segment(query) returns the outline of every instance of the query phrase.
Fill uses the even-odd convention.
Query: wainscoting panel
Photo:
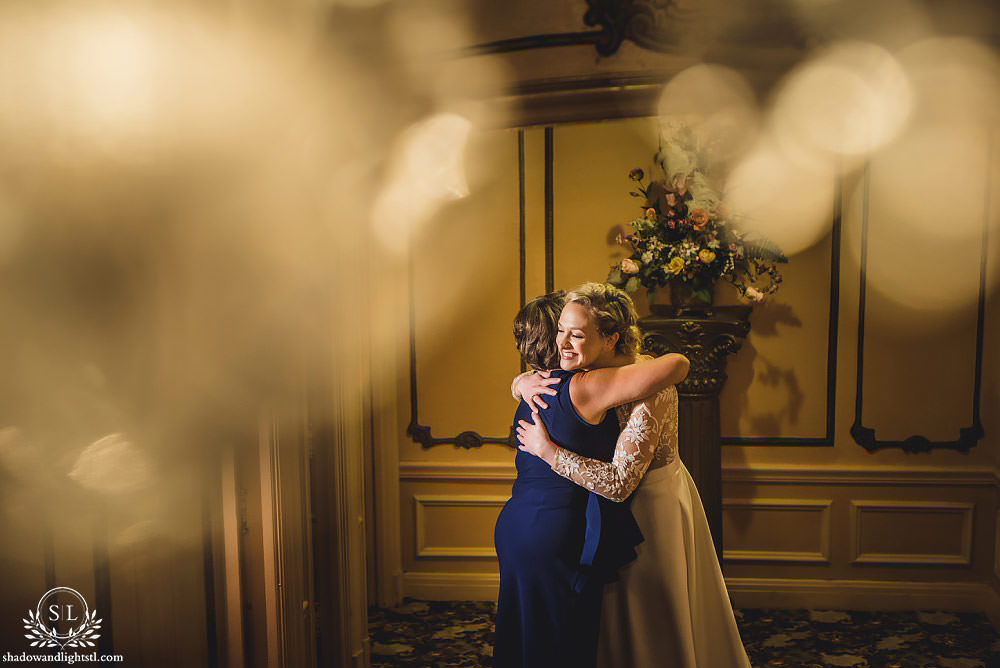
[[[728,499],[723,502],[725,548],[724,559],[728,561],[751,561],[829,563],[831,532],[831,500],[799,499]]]
[[[497,574],[497,563],[493,540],[493,532],[498,514],[509,497],[513,478],[513,466],[505,476],[500,466],[486,463],[482,466],[447,463],[437,466],[425,463],[401,462],[400,504],[402,561],[405,596],[414,596],[406,586],[417,573],[427,575],[453,574],[459,578],[474,574]]]
[[[415,511],[415,551],[417,557],[463,557],[495,559],[496,555],[493,545],[492,527],[500,510],[509,496],[455,495],[417,495],[413,496]]]
[[[856,564],[923,564],[967,566],[971,564],[973,525],[975,504],[967,502],[881,501],[854,500],[852,504],[852,562]]]
[[[996,488],[992,468],[972,467],[951,470],[914,467],[783,466],[727,467],[724,471],[724,571],[736,604],[747,606],[849,605],[870,609],[905,609],[910,606],[960,610],[987,610],[992,600],[989,582],[997,563],[994,548],[997,515]],[[403,589],[406,596],[430,599],[494,599],[499,577],[491,538],[496,516],[509,494],[514,477],[513,465],[487,462],[405,460],[400,462],[401,512],[413,521],[403,523]]]

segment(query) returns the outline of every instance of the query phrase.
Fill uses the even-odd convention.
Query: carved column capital
[[[639,320],[638,324],[642,334],[642,349],[652,355],[661,355],[668,352],[681,353],[689,359],[691,365],[687,379],[678,385],[678,393],[681,397],[704,398],[718,396],[727,378],[725,370],[727,356],[738,351],[749,330],[749,316],[752,306],[720,306],[697,309],[678,309],[671,306],[653,305],[651,315]]]

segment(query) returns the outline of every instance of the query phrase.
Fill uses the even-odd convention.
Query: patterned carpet
[[[934,612],[874,612],[814,610],[768,610],[738,609],[737,618],[752,665],[757,668],[1000,668],[1000,637],[983,614]],[[494,604],[487,602],[429,602],[408,600],[400,608],[369,610],[369,623],[374,667],[460,667],[491,666]]]

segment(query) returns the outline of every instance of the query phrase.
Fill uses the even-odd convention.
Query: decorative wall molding
[[[545,292],[552,292],[554,288],[554,132],[552,127],[545,127],[544,132],[544,238],[545,260]]]
[[[995,594],[989,585],[979,582],[940,582],[773,578],[727,578],[726,584],[736,607],[767,608],[855,609],[864,610],[942,610],[980,612],[990,612]]]
[[[885,500],[851,500],[851,562],[857,564],[920,565],[971,566],[974,509],[976,504],[970,502]],[[958,551],[953,553],[920,553],[888,552],[880,553],[862,552],[862,534],[864,530],[864,516],[865,512],[875,512],[937,514],[959,515],[962,523],[961,545]]]
[[[521,51],[555,47],[596,45],[603,37],[603,30],[588,30],[559,33],[548,33],[496,40],[475,45],[466,49],[459,54],[463,56],[471,56],[493,54],[500,54]]]
[[[462,55],[498,54],[535,49],[593,45],[598,55],[606,57],[615,54],[626,39],[647,50],[666,53],[676,52],[684,48],[685,36],[698,28],[697,23],[708,20],[707,12],[693,8],[689,2],[687,8],[675,0],[586,0],[587,9],[582,19],[582,25],[598,29],[540,34],[497,40],[476,45],[467,49]],[[804,48],[808,38],[798,23],[788,14],[773,10],[758,13],[758,20],[739,33],[725,35],[728,42],[775,44]]]
[[[724,549],[723,558],[726,563],[744,562],[761,563],[765,562],[778,563],[830,564],[828,545],[826,551],[822,553],[816,552],[745,550],[732,550]]]
[[[902,466],[862,467],[824,466],[791,466],[757,467],[727,467],[723,469],[723,481],[727,483],[802,485],[826,485],[880,487],[954,487],[989,488],[995,485],[995,479],[989,467],[938,468]]]
[[[887,448],[899,448],[907,452],[927,452],[937,449],[949,449],[967,453],[985,434],[980,418],[980,409],[985,311],[987,261],[989,248],[988,237],[990,222],[990,204],[987,198],[982,228],[979,287],[977,312],[977,332],[971,422],[969,426],[959,428],[958,438],[951,441],[932,441],[923,435],[913,435],[901,441],[878,440],[874,428],[864,426],[862,414],[863,402],[864,347],[867,282],[867,268],[870,191],[870,163],[865,166],[863,174],[863,197],[860,266],[860,285],[858,327],[855,416],[850,432],[856,442],[870,452]],[[987,182],[992,178],[992,156],[986,171]],[[990,149],[993,143],[991,138]]]
[[[488,482],[512,483],[516,477],[516,471],[512,461],[508,463],[476,462],[437,462],[416,460],[418,461],[402,461],[399,465],[399,480]]]
[[[584,17],[584,23],[589,26],[601,26],[601,37],[595,44],[598,53],[604,57],[616,52],[624,40],[628,39],[641,47],[652,51],[671,52],[679,47],[686,25],[697,12],[679,7],[677,0],[587,0],[588,9]]]
[[[781,485],[820,485],[882,487],[935,487],[1000,488],[1000,481],[992,467],[940,468],[901,466],[861,467],[829,466],[784,466],[730,466],[722,468],[723,483],[739,483]],[[399,476],[401,480],[448,481],[461,481],[491,483],[512,483],[517,475],[513,463],[433,461],[412,460],[399,462]]]
[[[434,507],[471,508],[502,508],[509,497],[505,496],[457,495],[414,495],[415,519],[415,553],[418,558],[440,557],[479,558],[497,559],[494,546],[441,546],[429,545],[426,538],[427,518],[425,509]]]
[[[724,549],[723,558],[726,563],[746,562],[759,563],[767,562],[776,563],[830,564],[828,544],[826,545],[823,552],[813,552],[758,550],[734,550]]]
[[[406,430],[407,435],[425,448],[448,444],[467,449],[477,448],[487,444],[497,444],[515,448],[516,438],[513,425],[506,436],[488,437],[471,430],[464,431],[455,436],[436,438],[432,435],[432,427],[419,423],[416,361],[415,300],[412,247],[408,252],[407,273],[408,281],[410,372],[410,408],[411,418]],[[524,135],[523,130],[517,133],[518,182],[519,186],[518,201],[520,300],[521,307],[525,304],[525,238]],[[552,127],[545,128],[545,209],[546,285],[550,286],[552,282],[552,163]]]
[[[749,499],[732,498],[722,500],[722,510],[745,508],[757,513],[765,513],[769,511],[800,511],[818,514],[819,542],[815,551],[791,551],[738,549],[727,549],[723,551],[724,560],[732,562],[757,562],[830,563],[831,527],[831,513],[832,499]]]
[[[403,578],[403,587],[405,596],[421,600],[463,600],[496,601],[499,589],[499,573],[451,573],[429,572],[405,572]]]
[[[525,171],[525,134],[523,129],[517,131],[518,206],[519,256],[519,304],[523,308],[526,303],[526,194]],[[521,366],[522,373],[527,368],[522,359]]]
[[[830,447],[834,445],[836,418],[836,386],[839,331],[840,275],[843,209],[842,202],[842,178],[838,176],[834,190],[831,235],[830,281],[827,351],[826,423],[824,436],[817,437],[722,437],[722,445],[761,446],[813,446]]]
[[[587,9],[582,19],[583,25],[598,28],[593,30],[541,34],[498,40],[477,45],[467,50],[466,55],[495,54],[544,48],[593,45],[600,56],[610,56],[617,51],[626,38],[647,49],[667,52],[675,50],[678,45],[678,29],[675,24],[685,17],[685,12],[678,10],[676,2],[659,0],[587,0]]]
[[[520,127],[547,126],[558,123],[601,122],[615,119],[647,117],[655,113],[656,105],[669,74],[665,72],[639,74],[624,72],[607,74],[592,74],[536,80],[520,83],[497,99],[498,104],[517,110],[513,123]]]
[[[988,584],[979,582],[938,582],[830,579],[726,577],[726,585],[736,607],[763,608],[810,608],[880,610],[914,610],[925,609],[996,613],[1000,617],[1000,597]],[[472,600],[495,601],[499,586],[499,575],[495,573],[437,573],[408,572],[403,576],[405,596],[425,600]]]

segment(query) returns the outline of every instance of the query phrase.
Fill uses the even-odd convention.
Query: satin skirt
[[[663,668],[748,668],[750,664],[742,643],[701,500],[690,474],[678,457],[671,464],[648,472],[633,497],[632,512],[646,540],[636,548],[638,555],[636,560],[622,569],[619,580],[604,586],[598,665],[602,668]]]

